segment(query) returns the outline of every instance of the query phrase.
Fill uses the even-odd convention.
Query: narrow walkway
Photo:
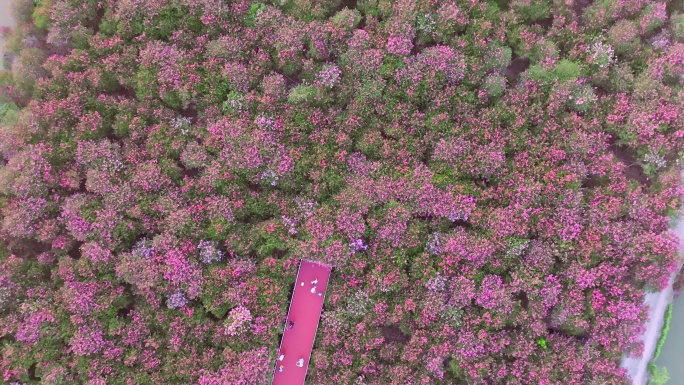
[[[646,330],[644,334],[641,338],[644,343],[644,351],[642,356],[636,358],[630,357],[623,358],[621,365],[626,369],[631,379],[633,385],[645,385],[648,381],[649,376],[648,365],[654,354],[659,337],[663,327],[665,310],[672,299],[672,284],[674,280],[675,274],[670,277],[670,283],[666,289],[662,291],[654,293],[646,293],[645,302],[650,307],[649,318],[646,324]]]
[[[679,239],[679,244],[678,249],[680,257],[679,267],[676,272],[671,275],[668,286],[665,290],[654,293],[646,293],[645,302],[650,307],[649,318],[646,323],[646,330],[644,334],[641,338],[644,343],[644,350],[642,356],[638,357],[623,357],[621,367],[625,368],[629,376],[632,380],[632,385],[646,385],[649,380],[650,374],[648,370],[648,365],[652,360],[664,323],[665,310],[672,301],[673,295],[673,284],[677,274],[681,267],[684,254],[684,210],[680,210],[677,225],[673,230],[677,235]],[[684,181],[684,173],[682,173],[682,178]]]
[[[277,354],[272,385],[303,385],[306,375],[328,283],[331,266],[311,261],[302,260],[298,272],[282,339],[280,349]]]
[[[15,27],[16,23],[13,17],[11,5],[11,0],[0,0],[0,28],[5,27]],[[4,68],[4,58],[5,52],[4,48],[6,41],[0,37],[0,70],[9,70],[9,68]]]

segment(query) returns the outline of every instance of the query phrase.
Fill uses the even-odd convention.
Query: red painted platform
[[[331,270],[331,266],[312,261],[302,260],[298,272],[282,339],[280,349],[277,354],[272,385],[303,385],[304,383],[322,309]],[[294,327],[289,330],[288,325],[289,320],[294,321]],[[303,357],[303,364],[301,368],[295,364]],[[285,355],[282,361],[278,360],[280,355]],[[282,372],[278,371],[281,364],[283,367]],[[319,281],[315,284],[311,282],[315,280]],[[315,293],[310,291],[315,287]]]

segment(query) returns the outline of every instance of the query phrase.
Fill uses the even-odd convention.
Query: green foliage
[[[206,230],[207,240],[222,241],[230,235],[229,231],[231,228],[231,223],[224,218],[218,218],[212,220],[209,225],[208,229]]]
[[[457,360],[455,359],[451,359],[449,362],[449,369],[454,376],[460,377],[462,373],[462,370],[459,365]]]
[[[202,24],[200,20],[194,18],[186,7],[170,6],[162,8],[152,20],[149,27],[145,27],[145,33],[159,40],[167,40],[175,30],[189,30],[198,34],[202,29]]]
[[[12,116],[17,114],[20,109],[19,108],[15,103],[11,102],[8,103],[0,102],[0,122],[5,122],[5,119],[12,120]]]
[[[308,134],[313,130],[312,124],[311,123],[307,116],[307,114],[300,111],[301,112],[298,112],[294,115],[293,120],[294,126],[301,130],[302,130]]]
[[[331,167],[329,167],[324,171],[322,180],[319,186],[318,195],[319,202],[324,202],[333,197],[344,185],[345,173],[339,171]]]
[[[545,338],[541,337],[537,339],[536,340],[537,345],[541,347],[541,348],[545,350],[548,349],[547,344],[547,342]]]
[[[310,22],[318,20],[324,20],[341,8],[342,0],[276,0],[276,3],[283,4],[282,9],[284,12],[289,14],[301,21]]]
[[[36,6],[33,12],[32,16],[34,24],[37,28],[43,30],[47,30],[51,21],[50,18],[50,8],[51,2],[46,2],[40,1]]]
[[[615,62],[614,50],[613,47],[600,41],[596,41],[592,46],[591,63],[595,71],[599,69],[606,68]]]
[[[571,109],[581,113],[587,113],[593,109],[597,98],[592,87],[587,84],[579,85],[573,84],[571,88],[571,93],[570,97],[567,102],[568,107]]]
[[[127,40],[133,39],[135,37],[141,35],[144,29],[144,25],[142,20],[136,18],[131,20],[119,20],[116,24],[116,33],[121,36]]]
[[[252,196],[247,196],[244,203],[244,206],[242,207],[234,213],[237,220],[252,223],[263,221],[276,215],[279,211],[276,206],[263,200],[257,199]]]
[[[210,273],[206,275],[208,278],[208,282],[203,286],[203,290],[201,296],[201,301],[203,306],[207,313],[211,313],[218,318],[223,318],[231,308],[233,308],[238,304],[225,301],[223,294],[226,289],[225,284],[217,280],[214,275]],[[213,265],[209,267],[209,272],[222,268],[220,265]]]
[[[555,77],[552,71],[548,69],[543,68],[542,64],[534,64],[528,68],[527,73],[530,79],[539,81],[543,83],[549,83],[553,81]]]
[[[115,34],[116,32],[116,24],[111,22],[105,17],[104,17],[99,26],[99,33],[105,36],[111,36]]]
[[[117,318],[117,313],[120,309],[124,309],[132,303],[133,303],[133,299],[129,294],[124,294],[124,295],[116,297],[110,306],[106,309],[98,314],[98,318],[110,325],[110,328],[114,326],[118,323],[123,323],[120,318]]]
[[[7,71],[0,70],[0,87],[12,86],[14,82],[11,72]],[[0,103],[4,103],[3,104],[12,102],[10,95],[6,94],[3,91],[0,95]],[[8,63],[5,62],[4,64],[8,69],[7,65]]]
[[[376,159],[380,158],[382,151],[383,140],[381,134],[376,130],[372,129],[368,129],[360,135],[360,139],[355,143],[355,149],[361,152],[369,158],[372,159]]]
[[[87,221],[91,223],[95,222],[97,218],[97,212],[101,207],[100,202],[93,200],[93,201],[86,203],[81,206],[80,216]]]
[[[130,245],[134,244],[134,242],[143,231],[140,227],[139,224],[130,220],[125,220],[117,223],[112,232],[112,235],[114,239],[119,241],[123,245]],[[124,246],[122,249],[126,248]]]
[[[230,114],[235,115],[241,112],[245,107],[245,100],[244,96],[240,93],[236,91],[232,91],[226,96],[226,100],[222,103],[222,112],[226,115]]]
[[[608,87],[610,91],[618,93],[630,93],[634,88],[635,77],[628,63],[621,63],[617,65],[612,67],[611,70],[608,83]]]
[[[551,15],[551,3],[547,0],[533,0],[531,1],[519,0],[512,1],[510,6],[527,22],[535,22],[546,18]]]
[[[380,75],[385,79],[392,79],[394,76],[397,69],[404,68],[405,66],[403,59],[401,57],[393,55],[388,55],[383,58],[383,64],[380,70]]]
[[[494,69],[499,71],[504,69],[511,63],[512,55],[512,49],[507,46],[500,46],[497,44],[492,46],[489,50],[484,56],[486,67],[484,67],[488,70]]]
[[[404,248],[393,248],[390,257],[393,263],[401,270],[407,269],[411,266],[412,256],[409,256],[407,252]]]
[[[27,48],[22,49],[19,59],[20,69],[14,67],[12,72],[13,80],[14,92],[22,98],[28,99],[33,97],[36,86],[37,80],[46,74],[42,66],[48,53],[38,48]]]
[[[86,28],[82,28],[76,30],[71,33],[71,43],[78,49],[85,50],[89,48],[90,44],[89,42],[93,35],[93,30]]]
[[[532,63],[539,63],[549,59],[553,59],[558,60],[560,56],[559,50],[557,44],[553,41],[545,39],[538,44],[535,44],[530,50],[526,50],[521,46],[522,42],[517,42],[517,46],[515,47],[515,51],[521,54],[521,56],[527,56]]]
[[[266,6],[264,3],[252,3],[249,8],[249,10],[244,17],[244,26],[251,28],[255,26],[256,18],[260,12],[264,10]]]
[[[357,8],[362,14],[372,16],[376,18],[380,16],[380,11],[378,8],[378,4],[382,0],[358,0],[357,4]]]
[[[272,257],[276,251],[287,251],[287,246],[285,240],[285,235],[281,232],[268,233],[268,232],[259,230],[254,235],[253,239],[255,240],[257,257],[264,258]]]
[[[301,60],[297,58],[291,59],[286,59],[276,67],[279,70],[286,76],[291,76],[297,73],[301,70],[302,66]],[[307,72],[304,76],[308,78],[311,74]],[[309,80],[304,78],[303,78],[303,80]],[[278,54],[276,52],[276,57]],[[275,51],[278,52],[280,51]]]
[[[104,93],[113,93],[119,90],[121,86],[118,81],[118,80],[114,74],[110,72],[103,71],[100,79],[99,90]]]
[[[605,28],[610,21],[610,9],[614,2],[610,0],[595,0],[590,6],[584,9],[582,16],[583,24],[594,30],[600,30]]]
[[[651,377],[649,380],[649,385],[663,385],[667,383],[670,379],[670,375],[665,367],[656,366],[655,364],[651,363],[648,367]]]
[[[631,54],[639,51],[638,48],[640,44],[639,31],[636,22],[629,20],[620,20],[608,30],[607,34],[608,38],[608,42],[614,48],[616,55],[625,55],[629,56]]]
[[[580,65],[574,62],[567,60],[560,60],[557,64],[554,70],[554,74],[557,79],[561,83],[579,78],[581,69]]]
[[[159,159],[158,163],[161,171],[162,171],[162,175],[166,175],[170,179],[177,185],[181,185],[182,181],[182,170],[178,167],[177,163],[173,159],[173,157],[179,155],[172,152],[173,151],[169,151],[168,157],[164,157]]]
[[[371,79],[363,82],[359,91],[355,94],[358,100],[363,103],[368,102],[381,98],[386,85],[386,81],[382,79]]]
[[[127,113],[119,113],[115,118],[113,126],[113,132],[116,136],[121,137],[125,137],[131,133],[130,127],[134,117]]]
[[[529,79],[540,81],[546,84],[552,83],[556,80],[561,83],[577,79],[580,75],[581,68],[578,64],[568,60],[560,60],[553,69],[547,69],[541,64],[535,64],[529,67],[528,72]]]
[[[357,9],[349,10],[351,9],[345,8],[340,11],[331,18],[332,24],[350,31],[354,30],[359,24],[363,17]]]
[[[301,84],[291,90],[288,97],[288,103],[292,104],[296,104],[305,103],[313,101],[316,94],[316,90],[311,86]]]
[[[502,69],[506,68],[511,62],[512,56],[512,50],[511,48],[506,46],[507,47],[501,47],[501,51],[500,55],[498,55],[499,62],[497,63],[499,68]]]
[[[500,97],[504,93],[506,84],[506,79],[501,75],[496,74],[492,74],[485,78],[484,87],[489,97],[494,98]]]
[[[661,27],[663,26],[664,20],[657,17],[653,17],[657,10],[656,10],[658,6],[655,2],[651,2],[646,4],[641,13],[641,18],[640,22],[642,29],[643,34],[651,34]]]
[[[673,306],[671,302],[667,308],[665,313],[664,320],[664,324],[659,338],[657,342],[656,348],[652,359],[655,360],[659,357],[662,347],[666,341],[670,326],[672,315],[672,310]]]
[[[296,195],[307,189],[307,186],[310,181],[308,177],[310,170],[309,171],[310,166],[304,161],[299,160],[295,164],[295,168],[294,172],[278,181],[278,189],[288,194],[294,194]]]
[[[670,30],[673,40],[684,44],[684,13],[679,12],[671,16],[670,21]]]
[[[457,184],[459,179],[455,173],[453,167],[443,165],[439,167],[433,175],[432,181],[434,185],[440,188],[444,188],[448,186],[455,185]]]
[[[422,41],[427,42],[431,40],[431,34],[435,31],[436,27],[436,22],[434,14],[427,13],[418,15],[416,22],[416,29],[419,33]]]
[[[680,221],[679,210],[675,208],[670,207],[666,210],[665,215],[669,217],[669,223],[668,227],[670,230],[674,230],[676,228]]]
[[[157,82],[157,74],[155,70],[150,67],[145,67],[141,66],[135,76],[135,89],[136,97],[141,100],[151,97],[155,96],[154,90],[158,89]]]

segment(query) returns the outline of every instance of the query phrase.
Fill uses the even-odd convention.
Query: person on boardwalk
[[[283,361],[285,356],[284,354],[281,354],[278,359],[279,361]]]
[[[312,282],[311,280],[311,284],[315,286],[318,282],[318,280],[316,277]]]
[[[316,293],[317,287],[315,286],[309,291],[312,293]]]
[[[296,365],[299,367],[303,367],[304,361],[304,360],[305,359],[301,358],[297,361]]]
[[[281,365],[280,364],[278,372],[283,372],[284,367],[285,366]]]
[[[289,330],[293,329],[294,325],[294,321],[290,320],[289,319],[287,325]]]

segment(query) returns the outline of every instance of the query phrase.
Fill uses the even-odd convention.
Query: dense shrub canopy
[[[627,384],[627,376],[618,364],[623,354],[639,354],[646,311],[643,291],[661,289],[677,266],[676,237],[668,231],[669,220],[680,206],[679,164],[684,146],[684,24],[680,1],[424,0],[123,1],[21,0],[15,8],[20,26],[10,36],[12,71],[0,75],[3,92],[0,132],[0,233],[5,247],[0,253],[0,373],[2,381],[31,384],[266,384],[274,360],[299,259],[329,262],[334,268],[308,376],[310,384]]]

